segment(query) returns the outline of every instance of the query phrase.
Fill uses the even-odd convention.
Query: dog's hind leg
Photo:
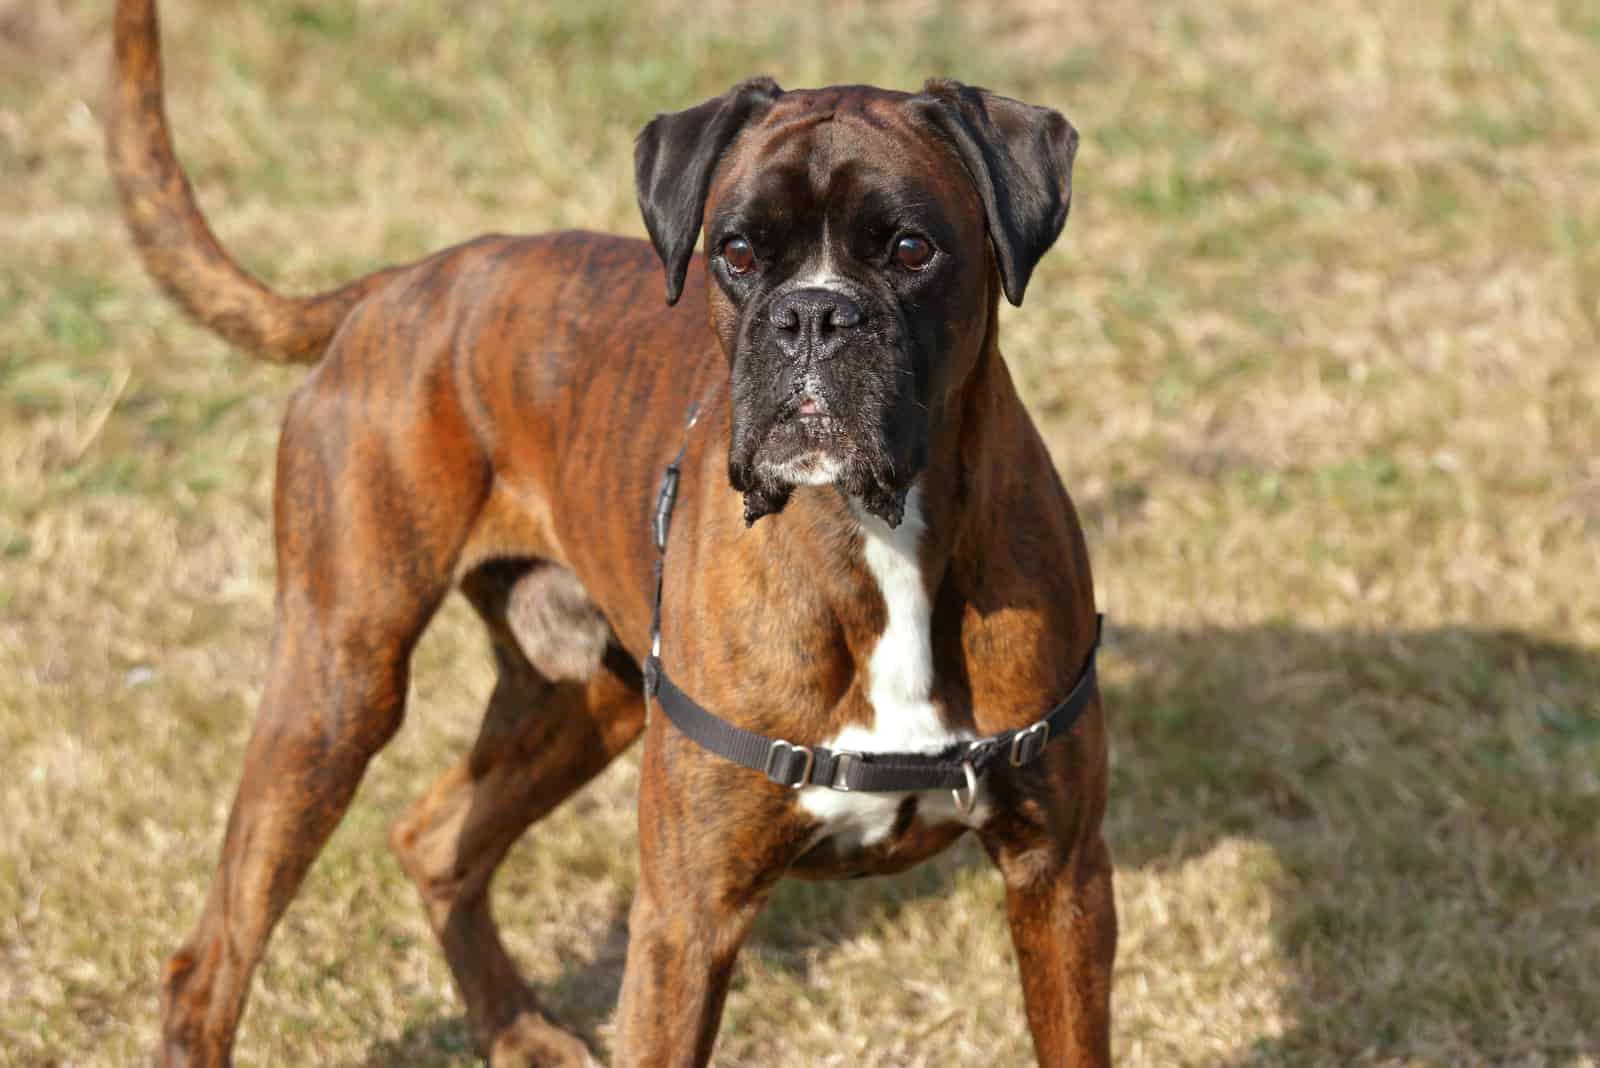
[[[209,896],[192,935],[167,964],[163,985],[162,1065],[201,1068],[227,1065],[251,977],[275,925],[354,794],[368,762],[402,723],[411,650],[450,585],[455,559],[487,490],[487,465],[446,414],[400,436],[363,420],[368,398],[346,396],[324,375],[295,397],[280,445],[275,505],[278,576],[275,626],[268,675]]]
[[[478,737],[469,755],[445,773],[394,827],[390,841],[405,870],[415,882],[466,1005],[473,1039],[494,1068],[591,1064],[581,1041],[546,1020],[500,941],[487,895],[492,875],[521,833],[605,768],[641,732],[644,714],[638,670],[620,649],[608,643],[609,631],[573,578],[559,568],[525,561],[489,564],[469,574],[462,587],[489,627],[499,675]]]

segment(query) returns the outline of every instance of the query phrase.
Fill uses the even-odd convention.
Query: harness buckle
[[[793,789],[799,789],[807,785],[814,766],[815,758],[814,751],[810,747],[794,744],[782,739],[773,741],[768,750],[763,771],[771,781]],[[805,753],[805,759],[798,781],[790,782],[778,776],[776,766],[784,749],[791,753]]]
[[[999,744],[993,738],[983,738],[968,742],[965,751],[966,762],[974,767],[980,774],[986,770],[992,754]]]
[[[1041,720],[1014,735],[1010,744],[1009,762],[1012,767],[1021,767],[1037,758],[1048,740],[1049,723]],[[1034,738],[1039,740],[1033,745]]]
[[[963,788],[958,787],[951,791],[955,806],[962,815],[971,815],[975,808],[979,791],[979,781],[971,760],[961,764],[966,780],[965,789],[965,797],[963,797]]]
[[[849,765],[845,762],[862,759],[863,754],[857,751],[837,750],[834,755],[835,759],[832,776],[829,786],[833,790],[841,792],[852,792],[852,788],[847,783],[847,776]]]

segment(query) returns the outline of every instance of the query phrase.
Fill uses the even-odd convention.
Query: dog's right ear
[[[704,207],[714,166],[741,130],[753,119],[763,115],[783,92],[772,79],[763,77],[741,82],[724,94],[684,111],[659,115],[638,134],[634,151],[636,194],[649,235],[666,271],[666,303],[674,305],[678,301],[703,220]]]

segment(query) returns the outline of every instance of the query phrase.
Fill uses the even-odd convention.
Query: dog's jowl
[[[475,745],[396,822],[390,844],[416,885],[464,1000],[475,1041],[493,1066],[590,1064],[585,1044],[547,1018],[502,946],[485,895],[494,870],[518,836],[643,735],[639,868],[612,1063],[633,1067],[707,1064],[736,954],[760,907],[780,877],[831,878],[903,870],[973,831],[999,868],[1039,1064],[1107,1066],[1110,973],[1116,940],[1109,855],[1100,835],[1107,778],[1104,718],[1092,668],[1098,627],[1085,544],[1073,509],[1001,357],[998,302],[1018,303],[1067,217],[1076,133],[1058,113],[941,79],[912,94],[858,86],[786,92],[765,78],[649,123],[637,138],[635,184],[650,242],[586,233],[479,239],[306,298],[283,297],[243,271],[210,234],[169,145],[153,0],[119,0],[108,148],[129,224],[148,271],[195,318],[256,357],[311,365],[284,419],[275,486],[276,630],[256,724],[208,901],[163,975],[161,1064],[225,1065],[264,945],[377,752],[402,723],[410,652],[445,595],[459,589],[484,619],[500,674]],[[669,463],[675,492],[657,496]],[[665,712],[646,717],[647,689]]]

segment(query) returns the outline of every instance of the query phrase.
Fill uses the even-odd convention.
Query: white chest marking
[[[907,497],[903,520],[896,529],[853,505],[862,530],[865,562],[887,605],[887,623],[868,661],[867,695],[874,713],[870,726],[849,726],[823,743],[827,748],[871,752],[939,752],[973,734],[946,728],[931,700],[934,677],[931,644],[931,606],[920,568],[918,550],[925,524],[920,508],[920,487],[913,486]],[[822,786],[802,789],[799,804],[824,824],[816,838],[843,836],[845,843],[869,846],[888,837],[905,793],[859,793],[835,791]],[[960,814],[948,789],[919,794],[918,816],[928,822],[958,821],[977,827],[987,819],[988,808],[981,795],[972,813]]]

